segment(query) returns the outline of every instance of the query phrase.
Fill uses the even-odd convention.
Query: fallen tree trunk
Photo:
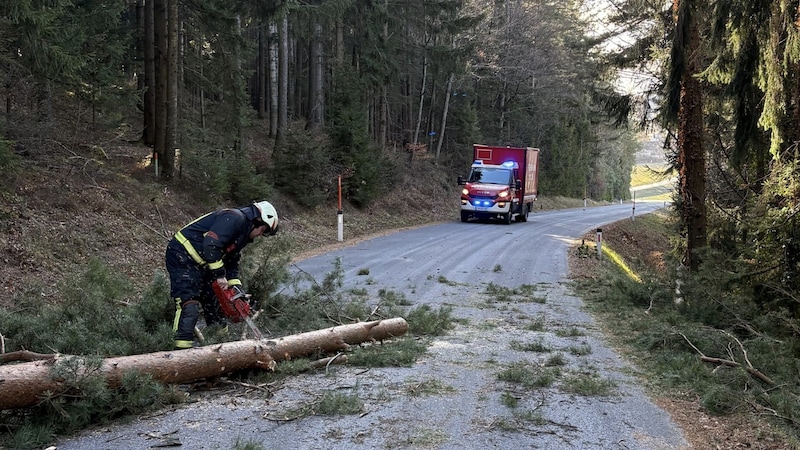
[[[401,336],[407,332],[409,324],[402,318],[395,318],[379,321],[363,322],[304,333],[271,340],[249,340],[210,345],[191,349],[107,358],[97,372],[97,376],[102,376],[110,387],[119,387],[124,373],[134,371],[151,375],[154,380],[164,383],[182,383],[204,378],[212,377],[239,370],[254,368],[272,370],[277,361],[310,355],[316,352],[330,352],[346,349],[349,345]],[[51,359],[8,365],[0,365],[0,409],[13,409],[34,406],[40,402],[44,394],[62,394],[71,387],[64,379],[53,375],[53,368],[63,361],[81,356],[53,355]]]

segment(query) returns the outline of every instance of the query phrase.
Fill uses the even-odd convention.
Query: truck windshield
[[[470,173],[468,181],[471,182],[475,182],[491,184],[498,184],[509,185],[510,181],[510,171],[506,169],[484,168],[473,168]]]

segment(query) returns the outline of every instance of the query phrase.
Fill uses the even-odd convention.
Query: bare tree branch
[[[742,368],[752,376],[771,386],[775,385],[774,381],[764,374],[752,367],[752,366],[747,358],[745,352],[745,360],[747,361],[747,365],[743,365],[732,359],[731,360],[707,356],[690,341],[687,336],[681,333],[677,333],[700,355],[700,360],[706,362],[719,365]],[[739,344],[744,352],[744,348],[739,340],[735,339]],[[731,358],[734,358],[731,351]]]

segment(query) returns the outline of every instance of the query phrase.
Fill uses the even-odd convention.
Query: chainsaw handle
[[[241,286],[239,285],[234,285],[227,288],[233,292],[233,296],[232,299],[237,299],[242,297],[246,298],[250,296],[249,295],[245,293]]]

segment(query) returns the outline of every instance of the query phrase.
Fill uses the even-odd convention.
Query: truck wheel
[[[469,213],[467,212],[462,211],[461,214],[461,222],[467,222],[469,217]]]
[[[517,217],[517,221],[520,222],[527,222],[527,218],[529,210],[529,205],[525,204],[521,206],[521,212]]]
[[[513,217],[513,213],[511,211],[503,216],[503,223],[510,225],[512,222]]]

